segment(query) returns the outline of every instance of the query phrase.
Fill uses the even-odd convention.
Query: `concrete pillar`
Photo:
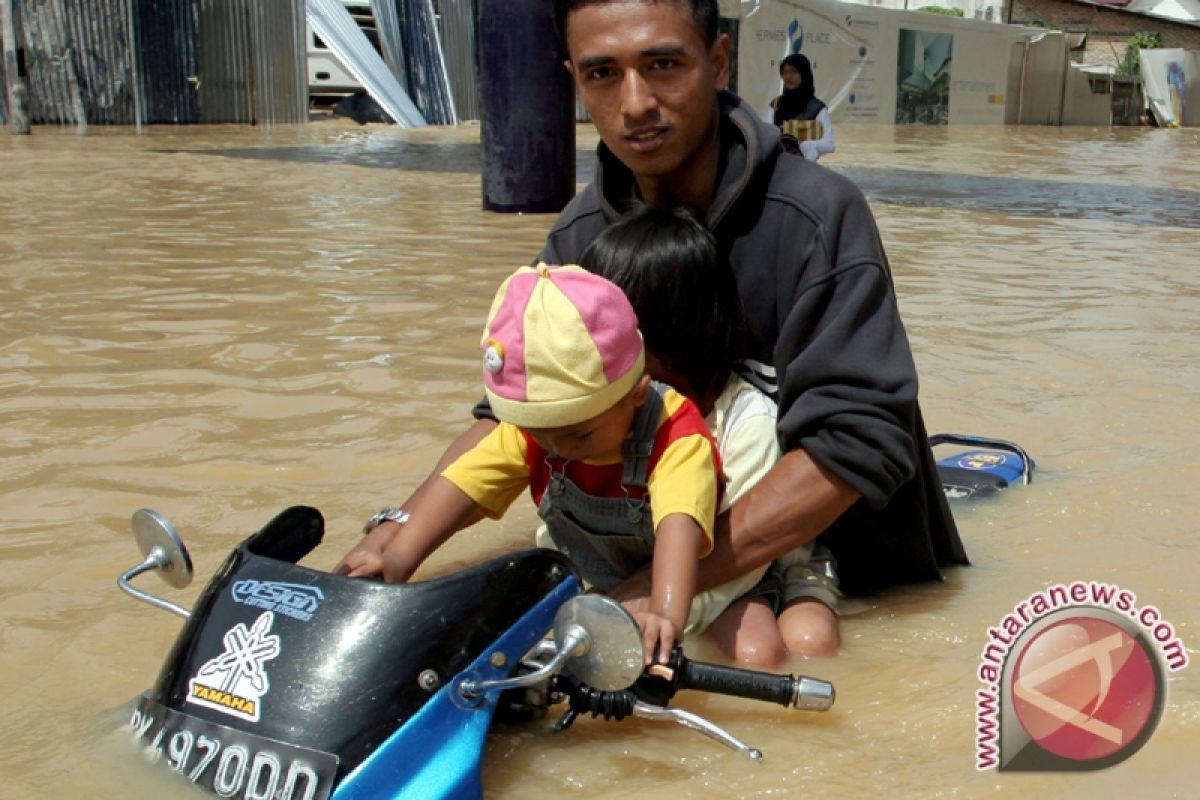
[[[575,193],[575,103],[573,83],[563,65],[565,55],[553,22],[553,3],[542,0],[479,0],[479,54],[483,208],[490,211],[543,213],[560,211]]]

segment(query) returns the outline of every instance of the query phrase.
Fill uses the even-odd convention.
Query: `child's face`
[[[631,391],[613,406],[596,417],[572,425],[552,428],[525,428],[526,432],[542,447],[562,458],[573,460],[594,459],[613,454],[620,454],[622,444],[630,431],[638,408],[645,402],[650,380],[649,376],[643,376]]]

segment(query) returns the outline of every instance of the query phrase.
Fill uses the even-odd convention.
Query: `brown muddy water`
[[[178,592],[147,575],[136,584],[188,607],[229,550],[287,505],[313,504],[327,517],[326,543],[305,563],[327,569],[354,540],[364,518],[384,503],[403,499],[463,425],[479,392],[476,341],[494,286],[537,252],[551,216],[500,216],[480,211],[478,127],[410,131],[336,121],[292,128],[225,127],[65,130],[38,128],[29,138],[0,134],[0,667],[0,798],[114,798],[182,796],[180,783],[141,768],[126,726],[131,699],[151,685],[180,620],[121,595],[114,579],[141,558],[128,531],[131,512],[147,505],[173,521],[191,549],[197,581]],[[907,588],[869,599],[844,624],[844,649],[835,659],[791,663],[789,669],[834,681],[838,704],[823,716],[684,694],[678,700],[765,751],[755,766],[697,734],[665,723],[582,720],[561,736],[534,726],[491,736],[484,764],[488,798],[1026,797],[1194,797],[1200,786],[1200,663],[1171,673],[1160,723],[1144,747],[1121,765],[1085,774],[1003,773],[975,770],[977,673],[990,628],[1037,590],[1078,580],[1118,585],[1159,610],[1195,663],[1200,640],[1197,531],[1200,512],[1200,134],[1191,129],[839,127],[839,152],[822,162],[861,184],[878,217],[922,379],[922,400],[930,429],[1015,439],[1037,458],[1035,481],[955,511],[974,566],[950,573],[945,584]],[[529,542],[533,512],[524,503],[506,519],[462,534],[426,566],[427,577]],[[595,135],[580,128],[582,181]],[[692,654],[715,659],[712,646],[697,640]]]

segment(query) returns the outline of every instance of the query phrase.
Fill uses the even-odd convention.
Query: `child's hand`
[[[664,664],[668,662],[672,651],[676,643],[682,640],[682,634],[678,632],[676,626],[668,617],[650,612],[632,612],[635,619],[642,630],[645,653],[645,662],[647,666],[656,663]]]
[[[355,578],[362,577],[377,577],[382,575],[383,567],[383,554],[369,550],[355,548],[344,557],[333,569],[334,574]]]

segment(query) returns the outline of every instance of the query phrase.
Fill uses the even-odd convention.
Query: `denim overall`
[[[661,414],[664,385],[652,382],[650,391],[634,422],[632,434],[623,442],[622,498],[605,498],[588,495],[565,475],[566,461],[552,454],[545,459],[550,476],[538,510],[556,547],[568,556],[588,584],[602,591],[611,590],[638,569],[651,561],[654,544],[654,531],[649,502],[645,497],[651,451]]]

